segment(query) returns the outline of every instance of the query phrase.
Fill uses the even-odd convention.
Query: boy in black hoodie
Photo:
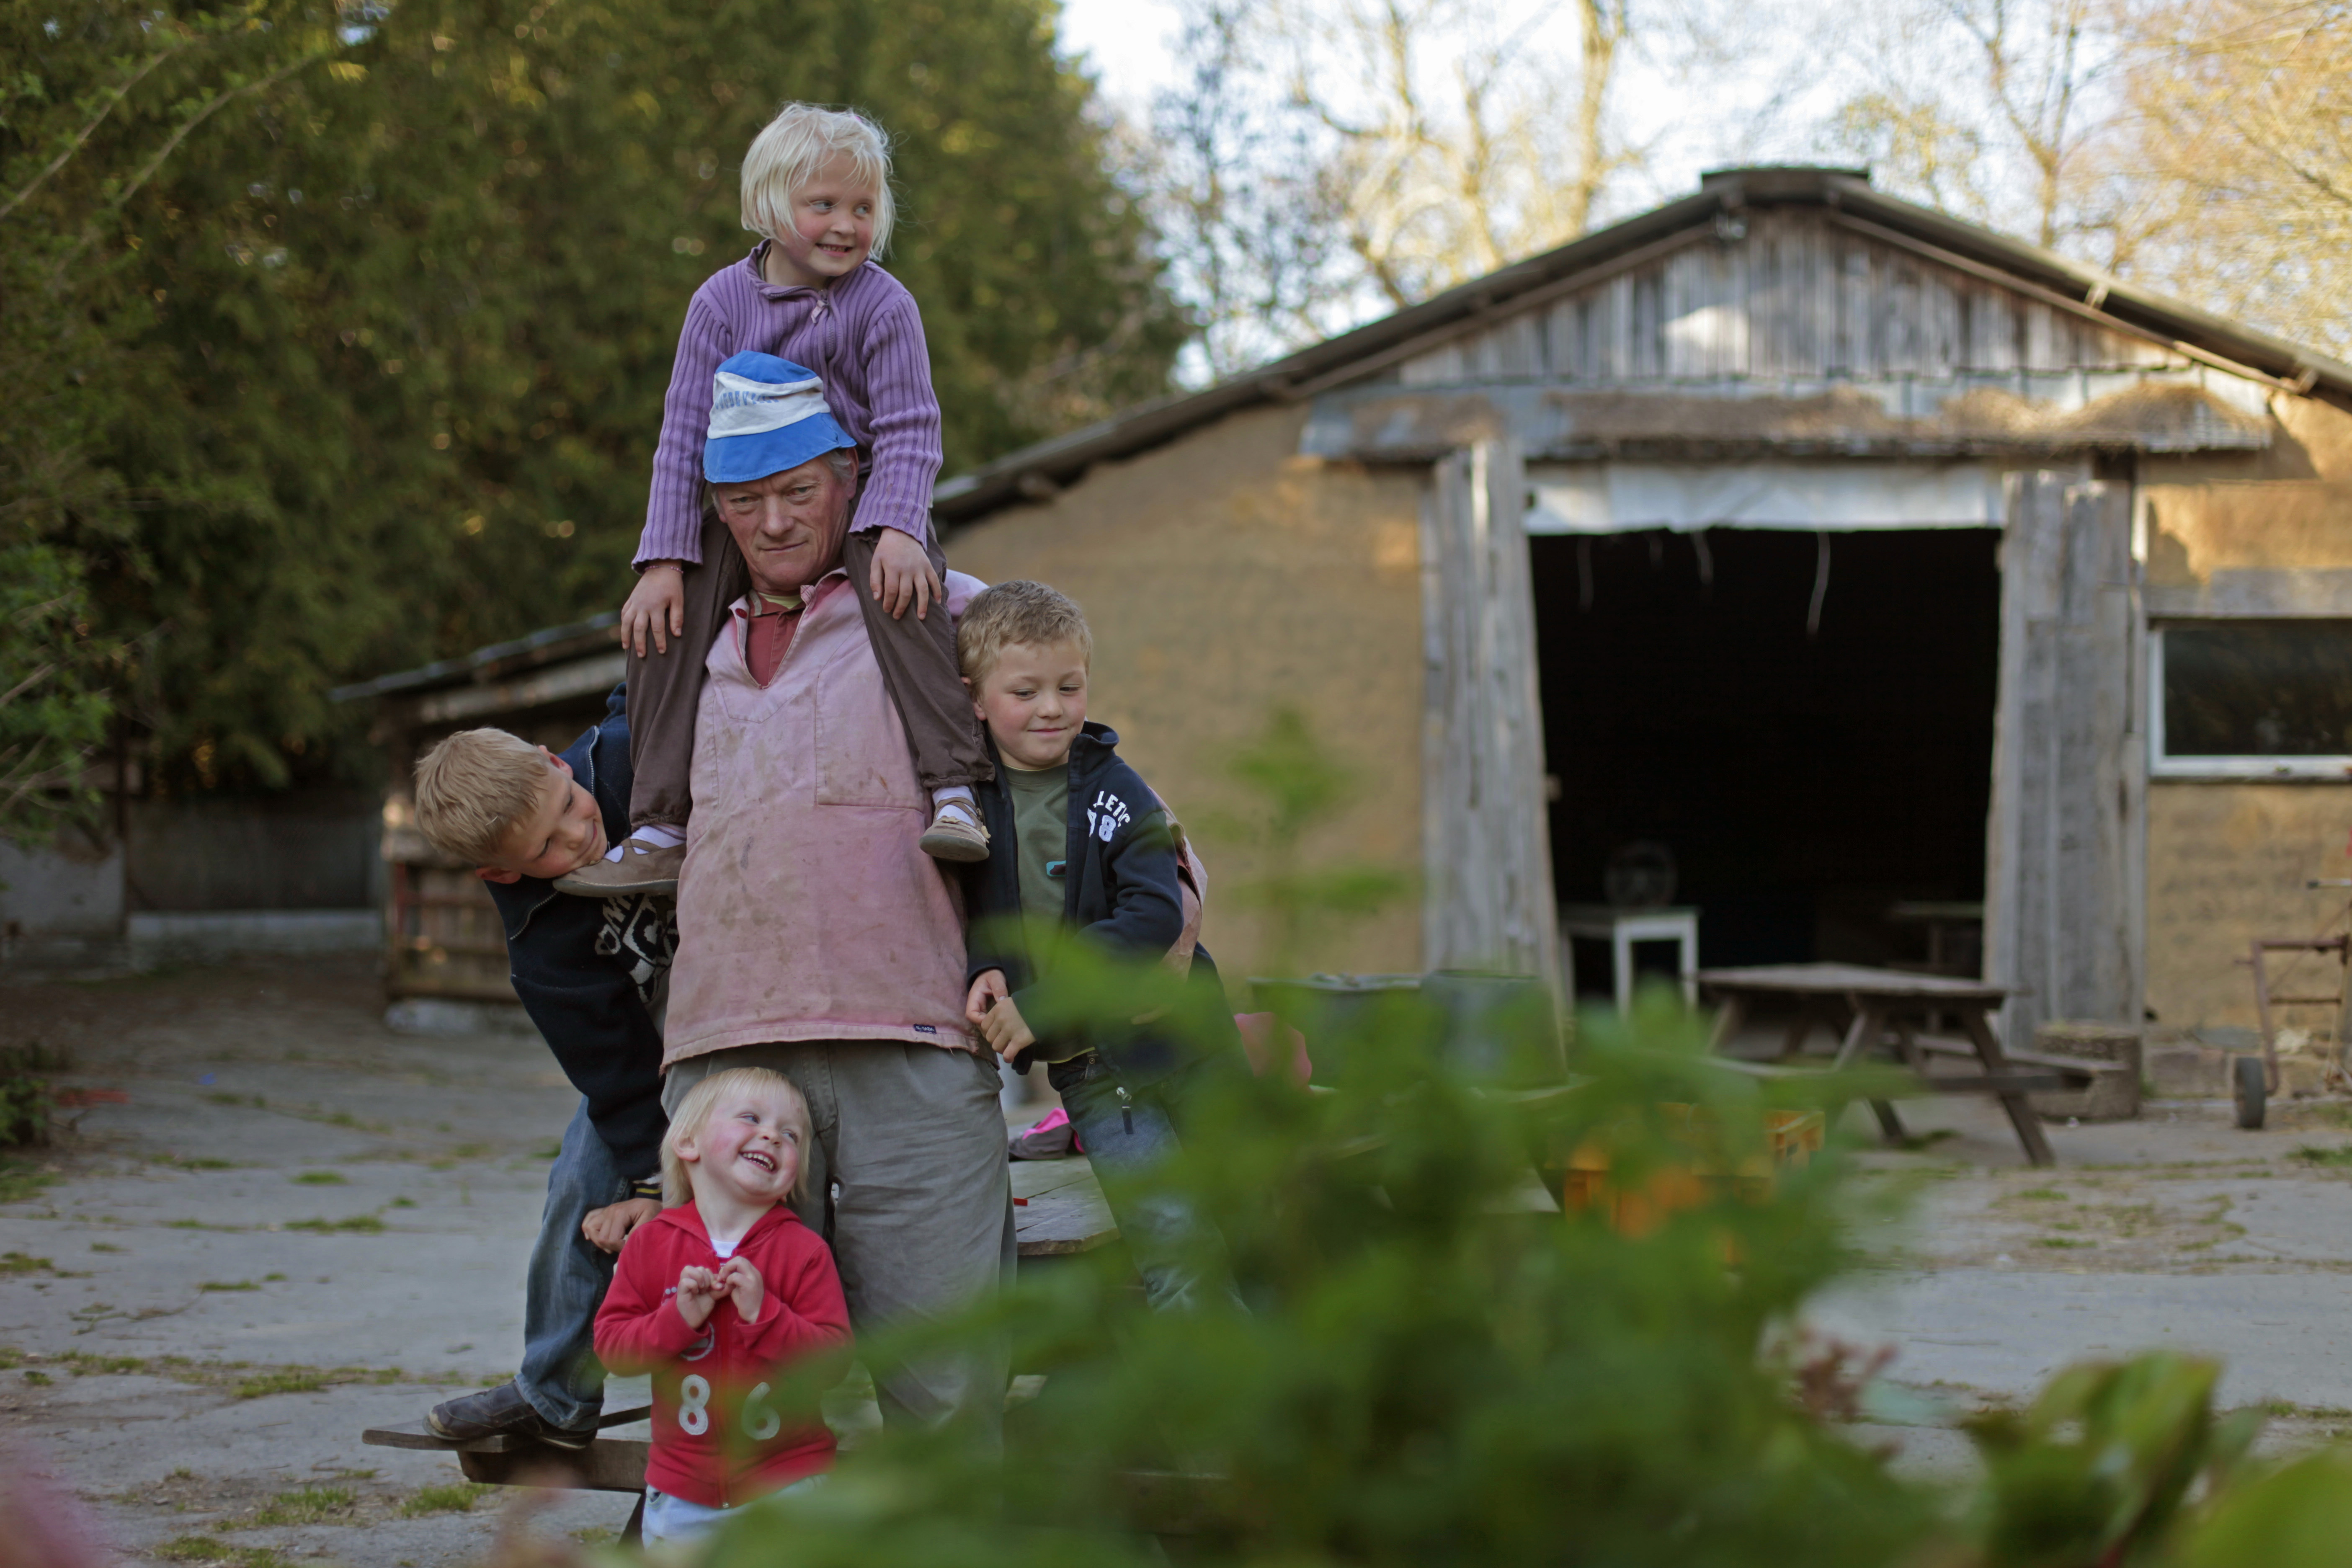
[[[1123,1235],[1155,1309],[1192,1305],[1201,1282],[1184,1262],[1196,1226],[1183,1202],[1139,1179],[1178,1146],[1171,1109],[1192,1055],[1174,1040],[1147,1033],[1110,1044],[1034,1034],[1042,977],[1022,926],[1062,926],[1118,955],[1175,962],[1200,984],[1220,985],[1212,959],[1195,942],[1188,953],[1171,953],[1186,931],[1175,824],[1155,794],[1116,753],[1117,733],[1085,719],[1092,638],[1081,610],[1066,597],[1041,583],[1003,583],[972,599],[958,627],[959,664],[987,731],[995,777],[976,787],[989,837],[990,858],[968,870],[965,900],[971,931],[966,1017],[1002,1058],[1023,1070],[1041,1059],[1087,1153],[1105,1183]]]
[[[497,729],[462,731],[436,744],[416,769],[417,827],[438,848],[477,867],[501,916],[514,990],[582,1098],[551,1171],[541,1233],[528,1267],[521,1370],[506,1384],[436,1405],[426,1419],[429,1431],[447,1440],[522,1436],[566,1448],[584,1448],[598,1430],[605,1375],[593,1355],[593,1321],[625,1237],[660,1210],[659,1149],[668,1124],[660,1106],[662,1037],[658,1021],[676,942],[675,902],[665,894],[587,898],[558,893],[554,879],[607,856],[609,844],[626,835],[632,775],[625,689],[614,689],[601,721],[558,755]]]

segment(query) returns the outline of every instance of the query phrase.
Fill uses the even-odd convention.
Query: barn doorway
[[[1889,913],[1896,904],[1983,900],[2000,625],[1999,530],[1947,527],[1836,531],[1734,529],[1533,536],[1530,545],[1548,767],[1557,781],[1550,818],[1556,895],[1565,903],[1601,902],[1611,858],[1633,844],[1665,845],[1676,868],[1675,902],[1700,909],[1700,963],[1710,965],[1812,961],[1912,962],[1926,957],[1927,931]],[[1578,950],[1579,990],[1606,989],[1606,968]]]

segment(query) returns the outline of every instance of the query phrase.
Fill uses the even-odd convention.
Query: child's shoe
[[[988,858],[990,839],[974,805],[963,799],[950,799],[940,803],[933,820],[919,842],[923,852],[936,858],[954,862],[980,862]]]
[[[621,844],[618,857],[594,862],[555,880],[554,885],[559,891],[593,897],[609,897],[675,893],[684,856],[683,843],[665,845],[634,835]]]

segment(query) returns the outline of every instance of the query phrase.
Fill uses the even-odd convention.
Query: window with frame
[[[2149,652],[2151,772],[2159,775],[2344,778],[2352,773],[2352,620],[2279,619],[2169,623],[2152,629]]]

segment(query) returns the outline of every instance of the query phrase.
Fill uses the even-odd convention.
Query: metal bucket
[[[1349,1045],[1401,997],[1415,996],[1423,1005],[1406,1010],[1393,1026],[1417,1029],[1431,1059],[1475,1080],[1517,1085],[1558,1081],[1566,1074],[1551,991],[1533,975],[1441,970],[1426,975],[1320,973],[1302,978],[1252,978],[1258,1004],[1306,1036],[1315,1084],[1336,1087],[1349,1082]]]

